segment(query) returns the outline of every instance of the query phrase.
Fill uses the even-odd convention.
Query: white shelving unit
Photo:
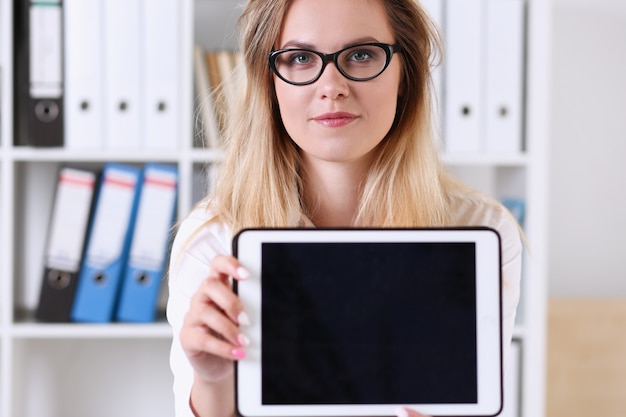
[[[38,323],[32,318],[38,302],[45,240],[54,193],[57,169],[64,163],[98,168],[109,161],[137,164],[160,162],[178,165],[180,175],[178,212],[186,213],[200,196],[194,178],[201,176],[204,165],[219,158],[215,152],[193,148],[193,87],[192,82],[193,0],[179,0],[181,68],[180,115],[179,132],[180,138],[187,138],[176,152],[143,150],[79,151],[57,148],[39,149],[13,146],[12,0],[0,0],[0,56],[1,78],[0,127],[0,334],[0,417],[143,416],[173,416],[172,377],[168,363],[172,332],[163,317],[153,324],[117,324],[103,325]],[[163,309],[166,297],[164,293],[161,303]]]
[[[173,416],[172,379],[168,364],[171,330],[163,320],[149,325],[112,324],[108,325],[42,324],[29,319],[37,304],[44,242],[53,194],[55,173],[61,163],[72,163],[99,166],[108,161],[135,163],[154,161],[176,164],[180,171],[179,213],[186,214],[203,191],[201,184],[205,167],[221,158],[217,152],[193,147],[192,46],[197,42],[208,48],[235,47],[234,23],[239,12],[238,3],[231,0],[181,0],[181,47],[185,56],[181,78],[184,89],[181,96],[183,105],[180,129],[181,147],[177,152],[127,151],[93,152],[13,147],[12,62],[12,0],[0,0],[0,365],[0,417],[145,416]],[[547,263],[546,191],[545,178],[547,171],[549,88],[550,2],[543,0],[527,0],[528,12],[526,72],[525,152],[519,156],[446,157],[446,162],[467,182],[497,197],[514,195],[526,200],[525,228],[530,248],[524,267],[522,304],[514,336],[522,343],[520,417],[540,417],[544,415],[545,332]]]
[[[528,243],[523,266],[522,291],[514,337],[521,345],[519,413],[519,417],[540,417],[545,415],[545,397],[547,286],[548,273],[547,263],[548,239],[547,226],[548,200],[546,179],[548,170],[550,88],[551,2],[542,0],[526,0],[527,18],[525,40],[526,44],[525,69],[525,118],[524,122],[525,140],[525,150],[521,155],[511,156],[460,157],[456,156],[444,157],[449,166],[466,182],[498,198],[513,196],[524,199],[526,203],[524,228]]]

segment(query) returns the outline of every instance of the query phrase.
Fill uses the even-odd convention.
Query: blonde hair
[[[290,0],[249,0],[239,20],[240,40],[243,66],[238,69],[241,91],[237,105],[227,116],[224,135],[225,155],[214,190],[207,198],[208,208],[214,215],[212,221],[225,222],[234,232],[247,227],[276,227],[297,226],[308,215],[302,199],[301,159],[297,148],[283,127],[274,90],[274,78],[268,65],[268,55],[277,41]],[[386,137],[375,150],[377,154],[363,185],[360,201],[354,224],[345,226],[407,227],[432,227],[449,225],[451,218],[451,196],[464,194],[468,189],[449,175],[439,158],[432,113],[431,74],[434,58],[440,57],[442,44],[439,31],[416,0],[381,0],[384,5],[396,42],[400,46],[403,71],[396,118]]]

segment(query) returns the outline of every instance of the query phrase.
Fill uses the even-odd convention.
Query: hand
[[[418,412],[417,411],[402,407],[403,408],[398,408],[396,411],[396,416],[399,417],[428,417]]]
[[[220,382],[233,373],[233,361],[245,357],[245,347],[249,342],[246,336],[240,331],[239,326],[249,325],[249,320],[244,311],[243,306],[238,296],[233,292],[229,281],[229,277],[239,280],[246,279],[249,274],[233,256],[218,255],[213,259],[208,277],[204,280],[191,300],[190,308],[185,317],[180,336],[182,347],[195,371],[196,376],[207,382]]]

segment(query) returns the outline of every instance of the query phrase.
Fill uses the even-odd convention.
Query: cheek
[[[293,89],[290,89],[281,82],[280,81],[276,83],[275,91],[279,112],[282,122],[289,134],[295,123],[295,114],[302,114],[302,109],[299,103],[298,95],[294,93]]]
[[[384,116],[386,119],[390,130],[396,118],[398,106],[399,98],[403,93],[402,91],[404,82],[402,79],[402,71],[398,68],[394,68],[392,79],[393,81],[389,84],[393,87],[389,88],[385,96],[385,103],[379,107],[383,108]]]
[[[393,89],[388,89],[378,96],[377,100],[374,100],[375,106],[381,114],[381,116],[389,120],[390,123],[392,123],[395,117],[398,103],[398,91]]]
[[[280,108],[284,107],[283,102],[284,104],[285,99],[289,97],[285,90],[282,82],[275,80],[274,85],[275,85],[274,89],[279,108]]]
[[[370,103],[369,108],[370,115],[376,120],[376,125],[380,127],[381,131],[384,130],[383,137],[391,129],[396,117],[398,102],[398,88],[391,88],[381,89],[380,91],[373,94],[368,101]]]

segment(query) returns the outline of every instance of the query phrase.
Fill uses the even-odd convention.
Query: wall
[[[553,10],[551,144],[549,189],[549,295],[547,375],[547,417],[602,415],[606,417],[620,417],[626,415],[626,400],[623,395],[626,378],[624,326],[626,322],[626,225],[626,0],[552,0]]]
[[[550,246],[549,295],[555,297],[588,296],[626,296],[626,147],[626,2],[622,0],[553,0],[552,114],[550,171],[549,232]]]

